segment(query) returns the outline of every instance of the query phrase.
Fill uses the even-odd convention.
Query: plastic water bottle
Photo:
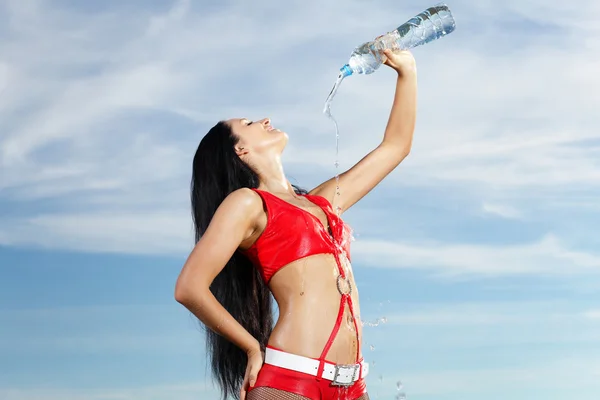
[[[382,50],[386,49],[397,50],[406,50],[432,41],[453,32],[455,28],[455,21],[447,5],[441,3],[429,8],[411,19],[393,31],[381,36],[374,40],[363,44],[354,50],[348,63],[341,68],[341,73],[345,77],[355,74],[371,74],[384,62]]]

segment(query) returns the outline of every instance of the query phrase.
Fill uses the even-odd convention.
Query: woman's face
[[[261,155],[267,155],[274,152],[280,154],[283,150],[287,142],[288,137],[286,133],[273,127],[269,118],[265,118],[258,121],[252,121],[245,118],[227,120],[226,122],[231,128],[233,132],[240,140],[236,146],[236,150],[239,155],[239,149],[244,148],[246,154]]]

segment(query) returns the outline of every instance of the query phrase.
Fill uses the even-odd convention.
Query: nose
[[[264,118],[261,122],[264,126],[268,126],[272,123],[271,122],[270,118]]]

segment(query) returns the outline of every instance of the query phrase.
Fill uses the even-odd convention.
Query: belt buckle
[[[334,367],[334,375],[332,385],[336,386],[340,386],[347,387],[352,385],[355,383],[357,374],[359,372],[360,364],[335,364]],[[344,368],[354,368],[350,382],[341,382],[337,381],[340,375],[340,370]]]

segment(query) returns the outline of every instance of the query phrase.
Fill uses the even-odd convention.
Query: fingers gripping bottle
[[[447,5],[442,3],[429,8],[411,19],[393,31],[381,36],[374,40],[363,44],[354,50],[348,63],[341,68],[341,73],[345,77],[355,74],[371,74],[384,62],[382,51],[386,49],[397,50],[407,50],[414,47],[425,44],[449,34],[455,30],[455,21]]]

